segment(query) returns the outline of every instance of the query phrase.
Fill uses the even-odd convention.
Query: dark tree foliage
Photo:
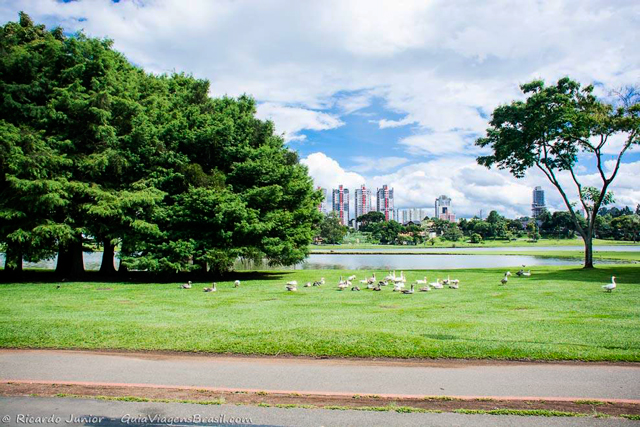
[[[336,212],[331,212],[324,217],[319,227],[319,235],[322,239],[324,243],[333,244],[341,244],[347,232],[347,227],[342,225],[339,217]]]
[[[368,232],[372,231],[370,228],[372,224],[373,224],[385,221],[385,217],[384,213],[376,211],[372,211],[360,216],[356,220],[360,225],[359,230],[363,232]]]
[[[154,271],[227,271],[238,256],[262,256],[273,264],[291,264],[304,259],[320,217],[316,207],[320,198],[297,154],[287,149],[282,138],[274,134],[273,124],[255,119],[255,101],[250,97],[210,99],[208,81],[181,74],[156,76],[143,73],[112,48],[111,41],[88,38],[81,33],[67,38],[59,28],[48,32],[43,25],[35,25],[26,14],[21,14],[19,23],[9,23],[0,28],[0,220],[0,242],[6,250],[6,269],[21,270],[22,259],[36,260],[58,254],[58,272],[66,277],[83,273],[82,246],[87,243],[104,248],[102,273],[115,273],[113,255],[116,244],[121,247],[122,267]]]

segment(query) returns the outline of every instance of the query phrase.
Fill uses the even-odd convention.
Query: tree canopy
[[[486,136],[478,139],[476,145],[490,148],[491,154],[477,158],[478,163],[489,168],[495,166],[501,169],[507,169],[516,177],[520,178],[532,167],[538,168],[558,190],[568,209],[577,231],[585,241],[585,268],[593,267],[592,242],[597,214],[601,206],[613,202],[613,196],[608,190],[619,170],[623,155],[631,148],[640,143],[640,107],[637,94],[633,95],[633,90],[627,92],[617,105],[600,100],[593,94],[594,86],[583,86],[568,78],[562,78],[555,85],[547,86],[541,81],[534,81],[521,86],[523,93],[527,95],[527,99],[500,106],[494,110]],[[582,185],[575,170],[580,153],[592,156],[601,182],[599,188]],[[609,171],[604,165],[603,151],[616,136],[624,139]],[[575,197],[571,197],[568,189],[560,180],[560,173],[566,173],[576,186]],[[587,224],[580,224],[573,203],[576,198],[588,216]]]
[[[238,256],[260,256],[275,264],[293,264],[305,258],[315,229],[321,217],[316,208],[321,196],[314,190],[307,169],[274,131],[273,123],[255,118],[256,102],[250,97],[212,99],[209,95],[209,82],[185,74],[155,75],[145,73],[112,48],[112,41],[90,38],[80,34],[66,37],[60,28],[49,31],[42,25],[35,25],[26,14],[21,14],[19,22],[9,22],[0,29],[0,169],[0,242],[6,250],[6,269],[21,270],[22,259],[35,260],[58,255],[58,273],[69,276],[83,272],[82,256],[83,244],[104,248],[102,272],[112,274],[114,247],[121,247],[121,268],[155,271],[226,271]]]

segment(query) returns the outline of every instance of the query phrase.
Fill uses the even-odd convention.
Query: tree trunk
[[[115,248],[110,239],[106,238],[103,242],[103,255],[101,265],[99,272],[103,275],[114,275],[116,272],[114,261]]]
[[[584,268],[587,269],[594,268],[593,263],[593,255],[592,242],[592,238],[591,234],[586,234],[588,235],[583,238],[584,239],[585,247],[585,259]]]
[[[5,256],[5,271],[14,273],[15,274],[19,274],[22,272],[23,268],[22,252],[18,246],[10,244],[8,244]]]
[[[58,259],[56,269],[56,273],[64,277],[70,277],[68,278],[78,277],[84,274],[84,267],[82,245],[82,241],[80,237],[78,240],[60,246],[58,255]]]

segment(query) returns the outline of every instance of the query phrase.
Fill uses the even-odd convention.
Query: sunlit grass
[[[237,276],[243,281],[239,288],[233,288],[234,276],[218,284],[218,293],[204,293],[201,288],[210,283],[196,283],[192,290],[180,290],[179,284],[87,283],[63,283],[58,290],[55,283],[0,284],[0,347],[154,350],[252,354],[281,354],[350,357],[548,359],[640,361],[640,265],[601,266],[589,271],[573,267],[534,267],[530,278],[511,277],[507,286],[499,285],[504,269],[405,272],[410,282],[427,274],[429,281],[449,275],[461,281],[460,290],[445,289],[405,296],[391,291],[390,285],[379,292],[337,291],[336,283],[340,275],[356,274],[360,280],[371,271],[307,270]],[[618,288],[611,294],[602,292],[601,285],[609,282],[612,273],[618,277]],[[303,288],[304,282],[318,280],[323,275],[328,283],[322,288]],[[283,285],[290,280],[298,280],[299,292],[287,293]],[[377,278],[386,275],[387,271],[377,271]]]

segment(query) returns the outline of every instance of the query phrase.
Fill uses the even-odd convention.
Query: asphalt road
[[[557,417],[536,417],[481,415],[413,413],[377,412],[342,410],[265,408],[261,407],[227,405],[209,406],[173,403],[139,403],[60,398],[11,397],[0,399],[0,425],[13,426],[38,425],[141,426],[164,426],[168,425],[179,426],[207,425],[214,426],[293,426],[306,427],[329,426],[398,426],[473,426],[574,427],[600,427],[637,426],[638,422],[617,418],[606,419]]]
[[[321,392],[372,394],[526,397],[565,397],[589,399],[640,399],[640,365],[522,363],[450,362],[401,363],[393,361],[366,361],[253,358],[206,356],[193,356],[36,350],[0,350],[0,379],[11,380],[71,381],[212,387],[274,391]]]

